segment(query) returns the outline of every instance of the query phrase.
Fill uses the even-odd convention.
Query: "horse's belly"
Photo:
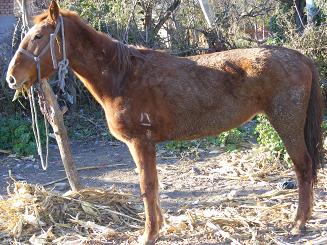
[[[251,119],[258,112],[251,107],[243,109],[241,107],[236,110],[220,110],[212,111],[204,113],[204,112],[198,114],[190,113],[182,117],[176,119],[176,125],[170,136],[171,139],[193,139],[218,134],[236,127]]]

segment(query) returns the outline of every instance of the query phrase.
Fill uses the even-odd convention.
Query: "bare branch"
[[[174,1],[168,8],[165,14],[159,20],[159,21],[155,27],[154,26],[153,34],[156,35],[164,24],[170,17],[171,15],[177,8],[180,5],[181,1],[182,0],[174,0]]]
[[[274,10],[274,7],[270,6],[269,6],[268,2],[269,2],[268,0],[258,6],[255,6],[251,7],[249,11],[241,13],[239,17],[240,18],[252,17],[263,16],[270,12],[270,11]]]
[[[246,37],[241,37],[240,39],[251,42],[257,43],[259,45],[263,44],[267,42],[268,38],[267,38],[260,40],[254,39]]]

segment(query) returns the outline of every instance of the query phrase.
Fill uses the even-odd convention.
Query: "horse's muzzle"
[[[9,73],[6,78],[6,80],[8,84],[8,86],[12,89],[18,89],[22,87],[22,85],[26,83],[27,81],[26,79],[24,82],[17,84],[17,81],[13,75],[9,75]]]
[[[16,78],[15,80],[14,76],[10,75],[6,77],[6,82],[7,80],[8,86],[12,89],[17,89],[18,85],[17,87]]]

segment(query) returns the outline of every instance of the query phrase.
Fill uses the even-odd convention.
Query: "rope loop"
[[[69,60],[68,59],[64,59],[58,63],[58,81],[60,88],[64,93],[65,91],[65,80],[66,76],[68,73]]]
[[[30,107],[31,111],[32,123],[32,128],[37,148],[38,155],[40,156],[41,164],[43,170],[47,170],[48,166],[49,145],[49,139],[48,135],[49,135],[48,123],[46,117],[45,112],[41,114],[43,114],[45,127],[46,141],[46,155],[44,159],[43,153],[40,132],[38,121],[38,118],[36,106],[34,92],[34,88],[33,85],[30,89],[28,98],[29,98]],[[37,88],[38,91],[40,91],[40,88]]]

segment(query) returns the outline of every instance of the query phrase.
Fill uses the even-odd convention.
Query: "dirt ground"
[[[282,190],[281,185],[282,181],[295,179],[294,172],[286,169],[276,163],[276,159],[269,158],[266,153],[254,150],[248,145],[235,152],[229,153],[220,148],[196,149],[180,154],[174,154],[159,146],[157,153],[158,170],[160,182],[160,197],[167,224],[163,230],[157,244],[288,244],[301,244],[307,242],[311,244],[327,244],[327,173],[324,169],[320,175],[320,181],[315,191],[315,205],[313,216],[308,225],[306,231],[296,235],[291,234],[291,221],[297,205],[297,189]],[[78,168],[94,166],[98,168],[79,171],[83,185],[90,187],[110,188],[113,184],[119,189],[139,196],[138,176],[135,170],[135,165],[125,145],[117,141],[103,141],[93,140],[88,142],[73,142],[72,146],[74,159]],[[50,182],[65,177],[58,150],[55,145],[51,145],[49,167],[47,171],[41,170],[38,160],[25,158],[21,159],[6,155],[0,155],[0,195],[6,196],[7,182],[10,182],[9,171],[17,180],[24,180],[29,183],[45,185]],[[126,234],[105,244],[138,244],[137,239],[142,230],[132,230]],[[66,180],[59,183],[48,185],[47,188],[64,192],[70,189]]]

